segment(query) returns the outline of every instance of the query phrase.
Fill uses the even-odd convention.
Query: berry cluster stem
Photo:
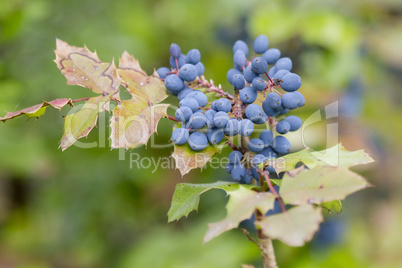
[[[217,88],[217,85],[216,87],[212,79],[209,81],[202,75],[201,77],[197,77],[197,79],[193,82],[197,83],[197,85],[201,87],[205,87],[209,92],[215,92],[220,96],[226,97],[227,98],[231,100],[235,99],[234,98],[232,95],[222,89],[222,87],[220,84]]]

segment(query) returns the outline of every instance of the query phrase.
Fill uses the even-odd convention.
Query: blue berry
[[[194,92],[189,93],[186,97],[194,98],[199,104],[199,106],[204,107],[206,106],[208,100],[206,96],[203,92],[196,90],[192,91]]]
[[[199,106],[198,102],[195,99],[186,97],[179,102],[179,107],[185,106],[190,108],[193,112],[196,112],[198,110]]]
[[[238,40],[234,43],[233,48],[233,53],[234,53],[238,50],[242,50],[247,57],[249,50],[247,45],[244,41],[240,40]]]
[[[239,164],[235,164],[231,172],[232,177],[235,181],[239,182],[245,174],[246,169],[245,168],[243,165],[238,163]]]
[[[282,81],[284,81],[280,83],[282,89],[286,91],[291,92],[298,90],[301,87],[302,83],[300,76],[294,73],[289,73],[282,77]]]
[[[241,136],[245,136],[246,137],[251,135],[254,130],[254,125],[252,121],[248,119],[242,119],[241,122],[241,130],[240,132]]]
[[[241,153],[242,152],[236,151],[232,151],[229,155],[228,157],[229,163],[234,164],[240,163],[241,160],[243,156]]]
[[[193,114],[192,110],[188,107],[186,106],[182,106],[182,107],[177,109],[175,113],[175,116],[177,120],[184,123],[188,122],[188,121]]]
[[[172,142],[175,144],[180,145],[184,144],[188,141],[189,137],[189,132],[187,129],[183,128],[176,128],[172,133]]]
[[[185,81],[189,82],[194,81],[198,74],[197,69],[194,65],[190,64],[185,64],[180,68],[179,73],[180,78],[184,80]]]
[[[291,59],[287,57],[283,57],[278,60],[275,65],[277,71],[284,69],[290,71],[291,71],[292,67],[292,63]]]
[[[251,162],[252,162],[252,165],[256,167],[258,165],[265,162],[266,161],[266,157],[265,156],[261,154],[258,154],[254,156]]]
[[[184,83],[182,79],[178,76],[174,74],[171,74],[166,77],[164,81],[165,87],[171,92],[176,95],[184,88]]]
[[[246,61],[247,61],[245,53],[241,50],[236,50],[233,57],[233,60],[235,64],[235,66],[240,67],[246,67]]]
[[[166,78],[167,74],[170,73],[171,70],[169,68],[165,67],[161,67],[156,70],[156,71],[160,78],[162,79]]]
[[[258,125],[265,124],[267,121],[267,116],[264,112],[263,115],[261,117],[253,119],[255,120],[252,122]]]
[[[283,121],[278,122],[276,126],[276,131],[281,134],[285,134],[290,131],[290,124],[285,120],[281,120]]]
[[[274,66],[272,67],[271,67],[268,73],[268,75],[270,78],[274,77],[275,74],[277,70],[275,66]]]
[[[201,56],[201,54],[199,50],[197,49],[193,49],[189,51],[186,56],[186,62],[191,64],[195,65],[200,62]]]
[[[271,93],[267,94],[266,100],[267,104],[270,108],[275,109],[281,106],[281,98],[278,94],[274,92],[269,92]]]
[[[214,100],[211,104],[211,109],[215,111],[218,111],[217,104],[218,104],[218,100]]]
[[[227,73],[227,79],[229,83],[233,85],[233,77],[236,73],[237,74],[241,75],[241,72],[238,70],[234,68],[230,69],[229,69]]]
[[[289,123],[290,127],[290,131],[295,131],[299,129],[302,125],[303,122],[302,121],[299,117],[295,116],[290,116],[286,117],[284,121],[287,121]]]
[[[188,142],[191,148],[195,151],[199,151],[205,149],[207,146],[208,142],[207,138],[205,134],[201,132],[193,132],[189,137]]]
[[[235,136],[239,134],[241,129],[241,126],[240,121],[234,118],[231,118],[227,123],[224,129],[224,134],[228,136]]]
[[[251,169],[251,173],[254,179],[259,180],[259,173],[257,171],[256,167],[252,167]]]
[[[243,76],[244,74],[244,78],[248,83],[252,83],[253,79],[260,76],[258,75],[260,74],[258,74],[251,70],[251,65],[249,65],[244,69]]]
[[[258,54],[262,54],[262,53],[266,52],[269,46],[269,42],[267,36],[263,35],[259,35],[255,40],[253,46],[254,51]]]
[[[246,107],[245,112],[247,118],[254,122],[254,120],[256,120],[262,117],[263,116],[263,112],[261,108],[261,107],[256,104],[251,104]]]
[[[269,146],[265,148],[263,149],[265,150],[261,151],[261,154],[265,156],[267,160],[268,159],[273,159],[271,158],[276,159],[278,156],[276,152],[275,152],[271,146]]]
[[[248,149],[253,152],[261,152],[264,148],[264,143],[261,139],[255,138],[253,139],[251,139],[248,144]]]
[[[227,113],[222,111],[220,111],[216,113],[214,117],[214,125],[218,128],[224,128],[229,120],[229,117]]]
[[[244,75],[239,74],[235,74],[232,78],[232,85],[233,85],[235,89],[240,89],[244,88],[245,84],[245,80],[243,76]]]
[[[199,129],[203,128],[206,123],[206,116],[201,113],[197,112],[190,116],[189,123],[189,127],[190,127],[194,129]]]
[[[280,50],[275,48],[270,48],[272,49],[269,49],[265,52],[263,53],[262,58],[264,58],[268,64],[272,64],[276,63],[279,58],[280,58],[281,54]]]
[[[198,62],[195,66],[197,69],[197,74],[198,76],[202,76],[204,74],[205,70],[205,68],[202,62]]]
[[[206,119],[206,126],[209,128],[213,128],[214,126],[214,121],[213,123],[214,116],[216,113],[216,111],[211,109],[209,110],[207,110],[204,115],[205,115]]]
[[[300,92],[296,91],[292,93],[294,94],[298,97],[299,101],[298,103],[298,107],[301,107],[305,105],[305,99],[304,97]]]
[[[249,87],[244,87],[244,88],[240,90],[239,96],[241,101],[245,104],[250,104],[254,102],[257,98],[257,92],[253,87],[247,86]]]
[[[225,171],[230,174],[231,174],[231,172],[233,169],[234,165],[229,163],[225,165]]]
[[[224,98],[221,98],[217,100],[216,107],[217,111],[222,111],[228,113],[231,111],[232,107],[231,103],[228,99]]]
[[[186,59],[184,54],[179,54],[181,55],[177,58],[178,66],[179,68],[183,66],[185,63],[186,65]],[[171,57],[170,56],[169,62],[171,66],[173,69],[177,69],[175,58]]]
[[[289,109],[296,109],[298,106],[299,102],[299,98],[292,92],[288,92],[284,94],[283,94],[281,98],[281,103],[284,108]]]
[[[258,77],[257,77],[252,80],[252,87],[257,91],[262,91],[266,88],[266,84],[264,80],[262,78]]]
[[[193,92],[193,89],[189,87],[186,87],[182,89],[177,96],[179,101],[180,101],[184,98],[190,93]]]
[[[263,141],[264,145],[264,147],[268,147],[272,143],[274,136],[273,137],[273,132],[271,130],[265,129],[267,130],[264,130],[260,133],[259,138],[260,139]]]
[[[277,79],[281,79],[286,75],[290,73],[288,70],[283,69],[278,71],[277,71],[274,76],[273,78],[276,82]]]
[[[291,145],[288,139],[282,136],[276,136],[273,141],[272,143],[272,147],[277,153],[281,154],[285,154],[290,152]]]
[[[262,58],[261,57],[257,57],[252,61],[251,66],[251,70],[258,74],[263,74],[267,71],[268,65],[266,61]]]
[[[207,130],[206,134],[209,142],[214,145],[220,143],[224,137],[224,134],[223,129],[216,128],[212,128],[208,130]]]
[[[177,58],[179,57],[181,53],[181,49],[180,48],[177,44],[173,43],[172,43],[169,50],[171,55],[173,58]]]
[[[262,105],[262,107],[265,113],[270,117],[275,117],[279,114],[279,110],[278,112],[277,110],[270,107],[268,102],[269,101],[265,100]]]

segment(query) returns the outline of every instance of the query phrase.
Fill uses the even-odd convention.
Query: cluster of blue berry
[[[227,79],[233,86],[235,90],[235,97],[219,94],[223,97],[209,103],[206,94],[196,89],[204,72],[204,65],[200,62],[201,56],[197,49],[190,50],[187,55],[181,54],[180,47],[176,44],[172,44],[170,48],[170,64],[172,68],[162,67],[157,70],[169,93],[178,97],[179,101],[179,107],[175,112],[175,119],[182,123],[180,128],[176,128],[172,134],[172,142],[178,145],[182,145],[188,142],[191,149],[195,151],[200,151],[206,148],[209,143],[214,145],[221,142],[225,136],[232,137],[239,134],[243,137],[248,137],[253,134],[255,125],[267,124],[271,129],[265,129],[259,134],[258,138],[246,139],[247,148],[238,148],[232,144],[235,150],[229,156],[229,162],[226,166],[225,170],[232,175],[233,179],[242,183],[250,183],[253,177],[258,180],[259,176],[256,167],[260,163],[275,159],[279,156],[290,152],[291,145],[286,137],[279,135],[275,136],[273,130],[280,134],[298,130],[302,124],[302,120],[296,116],[289,116],[278,122],[276,116],[285,114],[290,110],[303,106],[305,102],[303,95],[297,91],[302,86],[301,78],[296,74],[291,72],[292,66],[292,61],[286,57],[281,58],[281,52],[275,48],[268,49],[269,45],[268,39],[265,35],[261,35],[255,39],[253,46],[255,55],[250,62],[247,58],[249,50],[247,44],[240,40],[236,41],[233,47],[234,68],[227,71]],[[243,155],[247,150],[257,154],[249,161],[244,159]],[[266,97],[261,106],[255,103],[259,95]],[[274,173],[275,169],[271,166],[267,166],[267,171]],[[282,95],[276,88],[280,88],[286,92]],[[273,65],[269,70],[269,65]]]

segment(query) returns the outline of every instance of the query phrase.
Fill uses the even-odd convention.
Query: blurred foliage
[[[339,239],[327,246],[318,246],[319,238],[303,248],[290,248],[276,241],[278,260],[282,267],[402,267],[401,247],[402,199],[402,169],[400,164],[402,148],[401,102],[402,58],[402,2],[397,0],[366,0],[242,1],[238,0],[206,1],[154,0],[149,1],[5,0],[0,2],[0,110],[14,111],[47,100],[64,97],[79,98],[88,96],[88,92],[79,87],[68,86],[54,63],[55,38],[59,38],[75,46],[87,45],[90,50],[96,49],[101,60],[109,61],[120,56],[125,49],[137,58],[149,74],[154,68],[168,64],[168,48],[171,42],[179,43],[185,52],[194,47],[200,49],[207,76],[229,89],[225,73],[232,65],[232,43],[239,38],[250,42],[258,34],[268,34],[272,47],[276,47],[294,60],[296,72],[304,79],[302,90],[308,104],[298,113],[304,120],[319,109],[336,100],[343,101],[353,89],[352,80],[361,79],[361,89],[350,106],[362,107],[351,112],[339,111],[349,116],[338,120],[340,139],[348,150],[367,149],[378,162],[369,169],[357,169],[376,187],[353,195],[345,201],[343,214],[328,216],[340,221],[344,229],[337,234]],[[98,143],[94,148],[84,149],[73,147],[62,153],[57,147],[62,134],[63,119],[68,110],[47,112],[39,121],[20,119],[8,122],[0,127],[0,267],[21,268],[78,267],[240,267],[241,262],[261,266],[258,249],[237,231],[232,231],[202,246],[202,240],[208,223],[223,218],[225,198],[222,191],[211,192],[202,197],[199,211],[176,223],[167,224],[167,214],[175,184],[182,181],[209,182],[227,178],[223,171],[206,168],[204,172],[194,171],[183,179],[172,169],[154,171],[154,164],[147,169],[130,168],[130,154],[170,156],[172,148],[146,150],[142,147],[125,154],[119,151],[110,151],[107,137],[110,133],[100,126],[108,122],[110,116],[103,114],[97,128],[85,141]],[[318,149],[326,146],[326,120],[306,128],[304,139],[308,145]],[[158,134],[154,136],[156,144],[164,144],[170,137],[169,121],[160,123]],[[302,148],[301,133],[289,135],[298,150]]]

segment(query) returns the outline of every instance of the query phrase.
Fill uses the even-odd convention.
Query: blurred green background
[[[275,246],[280,267],[374,267],[388,268],[402,267],[402,197],[402,169],[400,164],[402,148],[402,90],[402,2],[397,0],[368,0],[246,1],[232,0],[214,1],[150,0],[146,1],[44,0],[0,0],[0,110],[14,111],[48,100],[65,97],[78,98],[89,96],[89,90],[75,86],[67,86],[54,61],[55,38],[59,38],[75,46],[87,45],[90,50],[96,50],[102,61],[117,60],[124,50],[134,55],[149,74],[155,68],[168,65],[170,42],[178,43],[184,52],[196,47],[201,51],[207,77],[229,89],[225,74],[232,65],[232,44],[238,39],[245,39],[250,45],[257,35],[266,34],[270,40],[270,47],[277,47],[294,61],[294,70],[304,79],[301,91],[306,97],[306,106],[293,113],[305,119],[314,112],[339,99],[341,117],[330,120],[339,124],[339,138],[348,150],[366,149],[377,162],[354,170],[365,176],[375,187],[354,194],[345,200],[343,214],[326,216],[327,222],[312,242],[301,248],[292,248],[276,241]],[[208,223],[224,217],[225,196],[223,191],[208,192],[202,197],[199,212],[192,212],[188,218],[168,225],[166,216],[175,184],[179,182],[208,182],[230,179],[222,170],[193,171],[182,179],[177,170],[130,169],[128,152],[125,160],[119,160],[119,150],[110,151],[107,139],[107,130],[95,128],[86,141],[107,144],[102,148],[81,149],[74,146],[62,153],[58,146],[63,130],[63,118],[68,109],[61,112],[50,110],[39,120],[16,119],[0,125],[0,268],[95,267],[131,268],[136,267],[238,267],[245,263],[261,267],[258,249],[237,230],[232,230],[203,246],[202,241]],[[327,122],[323,121],[310,127],[305,137],[306,144],[314,148],[324,148]],[[158,126],[157,144],[169,141],[171,131],[166,119]],[[172,148],[146,150],[142,147],[131,151],[147,156],[170,156]],[[300,132],[291,137],[296,149],[300,149]]]

